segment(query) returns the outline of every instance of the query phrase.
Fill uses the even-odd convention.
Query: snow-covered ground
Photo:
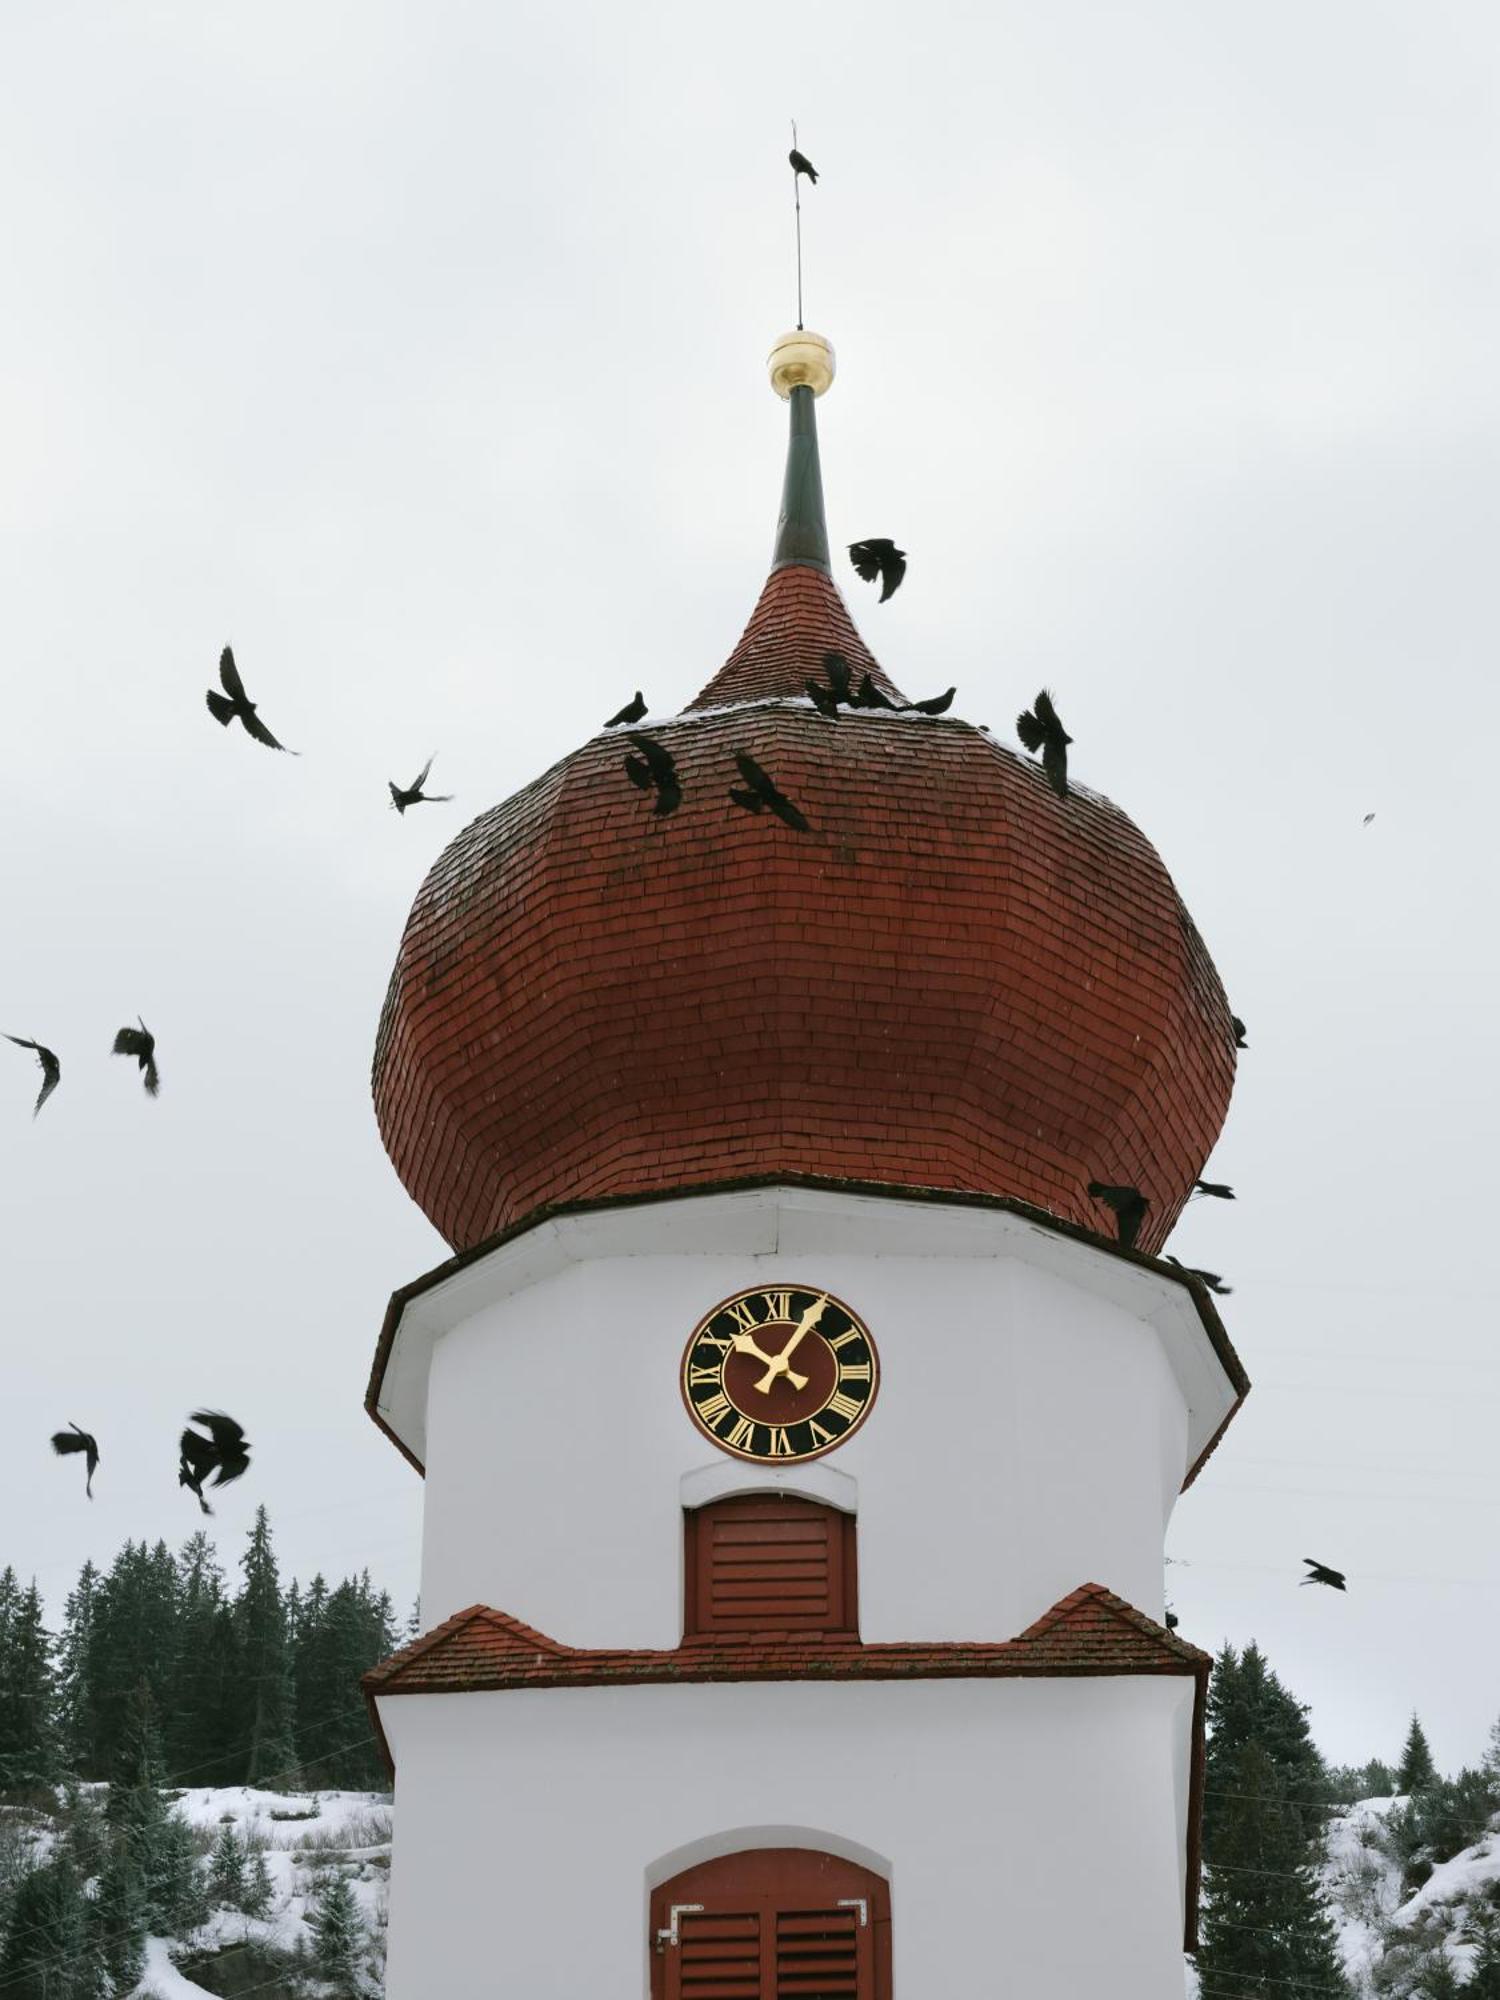
[[[301,1942],[310,1950],[314,1937],[306,1922],[324,1872],[335,1865],[349,1881],[363,1920],[382,1954],[388,1894],[391,1811],[388,1795],[330,1790],[314,1794],[286,1794],[237,1787],[188,1789],[175,1798],[173,1808],[208,1838],[216,1838],[224,1823],[231,1823],[243,1847],[262,1850],[272,1885],[272,1901],[265,1918],[251,1918],[236,1910],[218,1909],[190,1941],[150,1939],[146,1971],[131,2000],[200,2000],[209,1990],[182,1975],[172,1960],[247,1942],[290,1953]]]

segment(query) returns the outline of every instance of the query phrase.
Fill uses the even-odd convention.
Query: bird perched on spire
[[[226,646],[221,653],[219,675],[225,693],[221,694],[211,689],[206,692],[207,706],[217,721],[225,728],[237,716],[248,734],[263,745],[279,751],[287,750],[259,718],[256,703],[250,701],[237,668],[231,648]]]
[[[92,1499],[92,1481],[100,1456],[95,1438],[74,1423],[70,1423],[70,1429],[52,1434],[51,1442],[55,1455],[64,1456],[79,1453],[86,1453],[86,1498]]]
[[[43,1082],[34,1106],[33,1117],[37,1115],[60,1081],[60,1060],[53,1051],[36,1041],[7,1034],[6,1038],[17,1045],[35,1051],[43,1076]]]
[[[159,1077],[155,1060],[155,1037],[138,1016],[139,1028],[123,1027],[116,1033],[111,1053],[136,1057],[142,1076],[145,1092],[154,1097],[159,1093]]]
[[[886,602],[900,586],[906,571],[906,552],[897,548],[890,538],[870,538],[849,545],[850,559],[858,575],[866,582],[874,582],[878,577],[882,585],[879,602]]]
[[[632,699],[606,721],[604,728],[610,728],[633,724],[641,720],[647,713],[647,704],[641,691],[636,690]]]
[[[1118,1241],[1126,1248],[1134,1247],[1140,1228],[1150,1204],[1148,1200],[1135,1186],[1104,1184],[1094,1181],[1088,1184],[1088,1192],[1091,1197],[1109,1207],[1116,1217]]]
[[[1048,691],[1044,688],[1039,692],[1032,709],[1023,711],[1017,718],[1017,732],[1024,746],[1033,753],[1040,752],[1043,770],[1057,795],[1064,800],[1068,796],[1067,773],[1067,747],[1073,740],[1061,723]]]
[[[795,176],[806,176],[812,184],[816,184],[819,177],[817,171],[807,157],[794,146],[789,153],[789,163],[793,166]]]
[[[434,759],[431,755],[410,787],[403,789],[390,780],[388,784],[394,809],[403,815],[408,806],[423,802],[451,802],[453,795],[427,795],[422,788],[429,774]]]

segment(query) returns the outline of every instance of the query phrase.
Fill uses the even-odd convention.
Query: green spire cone
[[[824,507],[813,389],[803,384],[790,391],[790,433],[786,468],[772,564],[772,570],[792,564],[810,565],[831,573],[831,562]]]

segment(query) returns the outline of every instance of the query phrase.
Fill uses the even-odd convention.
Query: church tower
[[[398,1786],[389,1939],[389,2000],[1099,2000],[1158,2000],[1182,1989],[1181,1951],[1194,1940],[1207,1658],[1163,1627],[1163,1537],[1177,1493],[1195,1477],[1249,1386],[1208,1294],[1157,1254],[1217,1138],[1233,1083],[1235,1036],[1221,983],[1159,857],[1114,804],[1078,785],[1059,798],[1038,767],[958,716],[915,713],[860,639],[831,574],[814,409],[834,377],[829,344],[799,331],[772,351],[771,383],[790,406],[790,453],[770,577],[731,657],[680,714],[641,725],[672,761],[681,801],[629,781],[627,730],[607,729],[462,832],[435,864],[410,914],[378,1032],[373,1095],[394,1167],[455,1254],[393,1296],[378,1345],[367,1408],[426,1481],[421,1601],[428,1630],[365,1681]],[[807,830],[732,802],[746,752],[805,817]],[[1132,1249],[1088,1183],[1132,1184],[1150,1203]],[[875,705],[819,709],[806,686],[840,676]]]

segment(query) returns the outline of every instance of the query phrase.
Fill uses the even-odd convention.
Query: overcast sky
[[[270,1506],[285,1571],[370,1569],[405,1602],[415,1590],[420,1483],[360,1410],[386,1295],[445,1254],[381,1153],[366,1085],[375,1023],[406,910],[429,863],[460,825],[577,745],[638,684],[658,710],[687,701],[730,651],[763,581],[786,428],[762,362],[794,314],[787,119],[824,176],[804,200],[808,321],[836,343],[840,379],[819,410],[832,538],[891,533],[911,552],[906,587],[885,607],[844,577],[862,631],[908,692],[960,684],[959,712],[1002,730],[1045,681],[1075,736],[1074,770],[1133,814],[1171,867],[1251,1035],[1215,1168],[1241,1199],[1190,1208],[1171,1247],[1235,1285],[1223,1313],[1257,1386],[1174,1525],[1169,1588],[1189,1638],[1262,1642],[1337,1759],[1394,1753],[1415,1704],[1445,1764],[1476,1760],[1500,1703],[1500,1341],[1497,1337],[1494,829],[1500,19],[1484,1],[1078,4],[577,7],[58,0],[0,23],[0,656],[4,670],[0,1028],[56,1047],[64,1084],[34,1126],[35,1069],[0,1043],[0,1209],[7,1356],[0,1410],[0,1554],[60,1598],[84,1557],[199,1525],[174,1479],[176,1429],[204,1399],[243,1417],[256,1461],[210,1525],[233,1563],[257,1500]],[[202,699],[226,640],[294,761],[215,728]],[[139,1012],[159,1037],[163,1090],[151,1104],[109,1042]],[[94,1506],[45,1436],[75,1417],[102,1436]],[[454,806],[392,814],[384,790],[432,752]],[[1348,1597],[1296,1587],[1304,1553],[1349,1570]]]

